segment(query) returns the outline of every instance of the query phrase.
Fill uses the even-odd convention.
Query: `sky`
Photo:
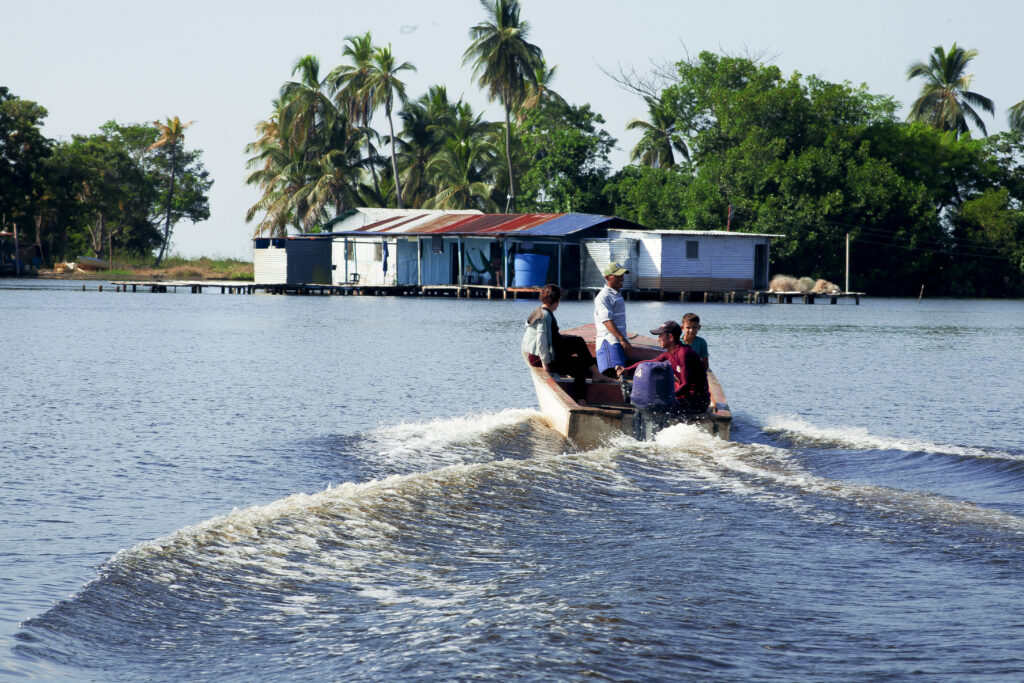
[[[312,54],[320,60],[322,75],[341,62],[345,38],[370,31],[376,44],[391,44],[396,58],[414,63],[418,71],[406,74],[407,95],[417,97],[434,84],[446,84],[450,98],[462,97],[493,121],[504,117],[500,104],[489,103],[462,62],[470,27],[486,18],[478,0],[294,0],[290,2],[193,0],[159,3],[129,0],[0,0],[0,83],[21,98],[36,101],[50,111],[42,132],[54,140],[95,133],[105,121],[149,122],[175,116],[194,123],[186,133],[186,147],[203,150],[202,160],[215,182],[210,194],[211,218],[196,225],[182,221],[174,232],[172,252],[187,256],[251,258],[253,224],[245,223],[245,211],[260,198],[255,188],[245,185],[245,145],[255,139],[254,125],[271,114],[271,102],[301,56]],[[605,129],[619,142],[611,158],[613,169],[625,165],[637,135],[624,129],[629,119],[646,116],[646,105],[637,95],[624,91],[605,73],[623,68],[649,73],[652,64],[672,63],[705,50],[736,55],[763,55],[787,76],[795,71],[833,82],[865,83],[871,93],[894,96],[906,114],[921,85],[905,78],[909,64],[926,60],[936,45],[978,49],[979,55],[971,64],[974,90],[995,101],[996,117],[983,115],[989,133],[1006,130],[1006,108],[1024,98],[1019,32],[1024,23],[1024,4],[1015,0],[860,0],[851,3],[814,0],[521,0],[521,18],[530,23],[529,40],[542,48],[548,63],[559,68],[551,86],[572,104],[588,104],[606,119]],[[381,111],[373,125],[382,132],[388,127]]]

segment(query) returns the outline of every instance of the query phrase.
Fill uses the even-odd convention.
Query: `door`
[[[767,289],[768,255],[768,244],[756,244],[754,250],[754,290],[763,290]]]

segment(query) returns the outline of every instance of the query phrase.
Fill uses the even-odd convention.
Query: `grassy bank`
[[[119,263],[124,263],[127,268],[103,271],[68,271],[59,274],[52,271],[40,271],[40,277],[53,277],[66,279],[125,280],[218,280],[249,281],[253,280],[253,266],[251,262],[232,259],[213,259],[205,257],[189,259],[174,255],[164,259],[159,268],[152,267],[152,261],[136,263],[122,259],[115,259]]]

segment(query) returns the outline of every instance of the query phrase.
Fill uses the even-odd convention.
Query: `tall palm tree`
[[[281,134],[280,120],[283,116],[284,105],[280,99],[273,99],[273,114],[265,121],[261,121],[254,127],[259,138],[245,147],[245,153],[252,156],[246,160],[246,167],[253,170],[246,178],[246,184],[258,186],[263,195],[246,213],[246,222],[251,222],[261,210],[263,215],[254,232],[254,236],[284,237],[287,233],[287,225],[294,222],[294,212],[290,204],[291,194],[282,190],[290,184],[285,179],[294,174],[294,168],[287,170],[291,164],[301,159],[301,152],[298,159],[293,158],[292,145]]]
[[[327,79],[333,90],[338,109],[346,114],[350,120],[363,128],[367,160],[373,160],[376,156],[376,151],[373,146],[373,140],[377,138],[376,132],[370,133],[370,122],[373,112],[372,97],[364,88],[372,68],[373,55],[375,50],[370,31],[360,36],[349,36],[341,55],[351,63],[338,65],[329,74]],[[376,192],[380,193],[376,164],[368,163]]]
[[[326,78],[320,79],[320,61],[314,56],[308,55],[298,59],[292,70],[292,76],[299,74],[299,80],[286,82],[280,89],[280,100],[284,105],[279,123],[282,133],[288,136],[293,145],[304,148],[307,158],[315,157],[320,150],[315,149],[322,141],[325,132],[331,129],[338,114],[337,109],[328,94],[329,85]]]
[[[398,208],[403,208],[401,191],[398,172],[397,157],[392,113],[395,96],[403,103],[407,100],[404,82],[397,77],[404,71],[416,71],[416,67],[408,62],[396,63],[390,44],[385,47],[378,47],[374,49],[368,74],[360,92],[368,97],[372,107],[375,109],[383,105],[389,126],[393,177],[395,186],[395,196]]]
[[[453,105],[449,102],[446,88],[442,85],[434,85],[429,88],[427,93],[405,105],[399,114],[402,124],[402,131],[397,141],[401,147],[400,158],[400,174],[403,190],[403,202],[414,208],[421,208],[425,201],[437,193],[426,173],[426,168],[431,159],[441,150],[446,135],[445,130],[446,123],[453,118]]]
[[[154,265],[159,266],[168,249],[171,230],[171,217],[176,176],[177,152],[184,140],[184,131],[195,122],[182,123],[177,115],[172,118],[167,118],[166,122],[154,121],[154,125],[158,128],[159,137],[147,150],[152,150],[164,147],[170,147],[170,173],[168,183],[168,192],[166,206],[166,213],[162,244]]]
[[[675,152],[679,153],[681,157],[689,161],[689,152],[683,137],[676,128],[674,117],[669,109],[654,97],[645,97],[649,110],[650,121],[639,118],[631,119],[626,126],[627,130],[641,130],[641,138],[633,148],[630,155],[630,162],[639,161],[643,165],[655,168],[668,168],[675,165]]]
[[[494,188],[495,166],[500,137],[494,124],[483,120],[483,114],[474,115],[470,104],[460,101],[450,108],[450,114],[435,126],[441,133],[443,141],[441,148],[430,160],[426,167],[426,173],[436,188],[436,193],[423,205],[428,208],[445,209],[463,209],[474,208],[486,211],[492,211],[498,209],[491,197]]]
[[[520,19],[520,7],[517,0],[481,0],[481,4],[490,19],[480,23],[470,29],[471,44],[463,54],[463,64],[472,63],[474,77],[479,85],[487,89],[490,99],[499,101],[503,104],[505,112],[505,147],[508,172],[508,191],[507,210],[515,211],[515,186],[511,150],[511,112],[516,103],[521,101],[525,88],[525,83],[536,79],[536,69],[542,62],[543,54],[540,48],[528,42],[529,23]]]
[[[1023,100],[1009,108],[1008,119],[1011,130],[1022,132],[1024,132],[1024,100]]]
[[[528,111],[537,107],[546,102],[553,102],[561,104],[567,104],[563,97],[551,88],[550,84],[554,79],[558,69],[557,65],[549,68],[545,60],[542,58],[534,67],[534,76],[526,82],[522,101],[520,105],[517,117],[518,122],[522,123]]]
[[[977,107],[994,115],[994,105],[991,99],[969,90],[974,75],[966,73],[967,66],[979,53],[975,49],[965,50],[954,43],[948,53],[940,46],[935,47],[927,63],[917,62],[908,67],[907,79],[921,78],[925,81],[918,98],[914,103],[908,116],[908,120],[925,122],[941,130],[953,131],[956,137],[969,132],[968,117],[987,136],[987,132],[983,121],[973,107]]]

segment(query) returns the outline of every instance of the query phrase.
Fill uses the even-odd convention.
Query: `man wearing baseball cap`
[[[680,343],[681,326],[673,320],[669,320],[650,332],[658,337],[659,344],[666,352],[650,360],[654,362],[666,361],[671,364],[675,378],[675,394],[677,402],[676,408],[685,413],[695,413],[704,412],[710,404],[710,395],[707,374],[700,356],[690,347]],[[629,366],[616,368],[619,375],[635,370],[645,360]]]
[[[626,354],[631,348],[626,331],[626,319],[624,298],[621,293],[623,278],[629,271],[617,262],[613,262],[603,269],[606,284],[594,299],[595,342],[595,353],[599,371],[610,377],[615,377],[615,367],[626,365]]]

